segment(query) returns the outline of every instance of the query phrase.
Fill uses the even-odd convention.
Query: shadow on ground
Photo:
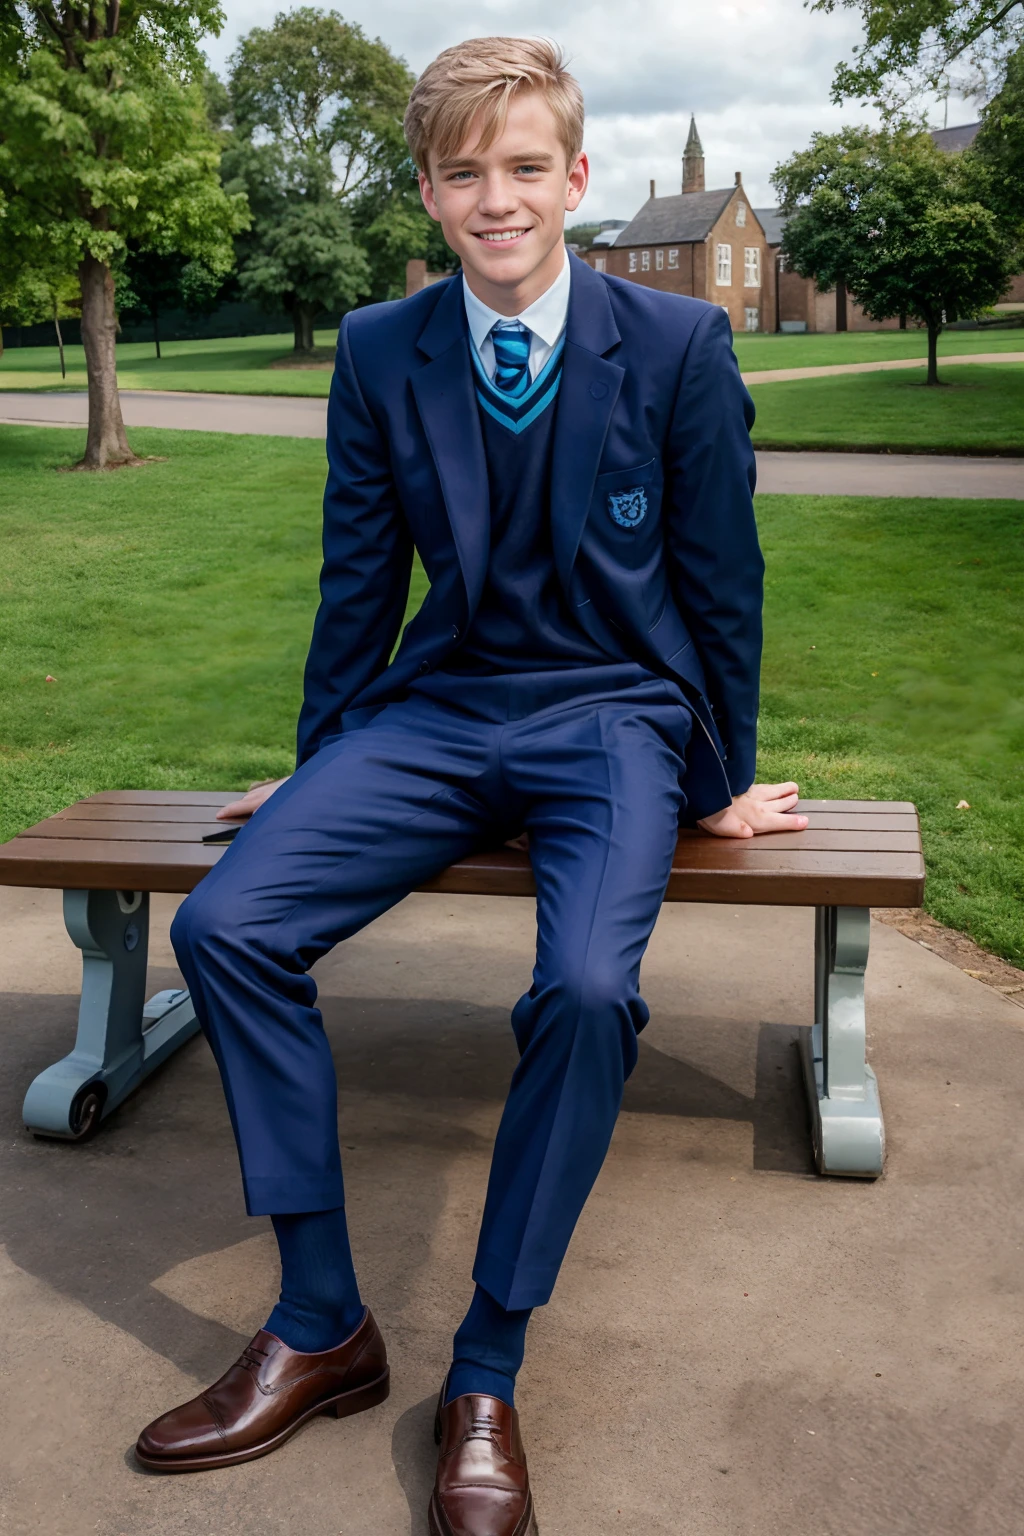
[[[201,1380],[212,1377],[248,1338],[189,1310],[154,1288],[152,1282],[186,1260],[250,1239],[254,1229],[242,1206],[235,1150],[216,1070],[204,1039],[197,1037],[179,1052],[106,1121],[95,1139],[81,1144],[49,1142],[15,1131],[0,1144],[0,1181],[18,1197],[4,1202],[0,1238],[15,1262]],[[373,1161],[375,1194],[374,1228],[405,1232],[401,1279],[405,1287],[428,1254],[450,1159],[485,1140],[474,1122],[482,1108],[495,1124],[517,1058],[507,1011],[455,1001],[323,998],[340,1088],[343,1153],[351,1184],[358,1182],[361,1163]],[[751,1122],[754,1169],[805,1175],[812,1172],[795,1027],[763,1024],[758,1033],[755,1093],[752,1099],[641,1039],[638,1064],[626,1090],[623,1109],[635,1115]],[[17,1127],[23,1094],[34,1074],[71,1048],[77,1005],[75,998],[8,995],[0,999],[5,1026],[4,1068],[0,1086],[0,1125]],[[151,972],[150,991],[176,983],[174,973]],[[419,1172],[414,1182],[399,1177],[408,1155],[415,1155]]]

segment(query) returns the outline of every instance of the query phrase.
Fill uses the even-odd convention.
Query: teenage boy
[[[282,1258],[281,1300],[242,1357],[207,1393],[149,1425],[137,1447],[146,1466],[171,1471],[223,1466],[270,1452],[316,1412],[346,1415],[380,1402],[389,1392],[385,1344],[357,1289],[345,1221],[334,1069],[308,970],[317,959],[452,862],[526,829],[537,888],[538,953],[532,984],[511,1015],[521,1056],[498,1130],[473,1276],[476,1294],[458,1331],[438,1410],[439,1468],[428,1519],[435,1536],[522,1536],[532,1525],[532,1502],[513,1395],[531,1309],[547,1302],[580,1212],[604,1159],[647,1012],[638,990],[639,966],[664,895],[681,815],[720,837],[802,827],[795,784],[753,788],[763,569],[753,515],[752,405],[737,373],[728,321],[720,308],[602,276],[565,252],[562,223],[587,190],[581,90],[549,42],[487,37],[444,51],[417,82],[404,122],[426,207],[461,260],[462,273],[403,302],[355,310],[342,322],[329,413],[321,600],[307,663],[295,775],[252,792],[221,815],[252,819],[175,918],[174,947],[223,1078],[251,1215],[271,1215]],[[391,660],[405,610],[414,548],[431,586]]]

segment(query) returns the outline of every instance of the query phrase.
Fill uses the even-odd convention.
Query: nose
[[[519,200],[516,190],[502,171],[495,171],[485,176],[481,181],[478,202],[478,210],[483,216],[493,219],[508,217],[517,209]]]

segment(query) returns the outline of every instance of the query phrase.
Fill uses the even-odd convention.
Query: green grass
[[[95,476],[54,472],[80,455],[83,433],[2,427],[0,530],[0,835],[5,837],[95,789],[137,786],[241,788],[252,779],[290,770],[304,656],[316,602],[323,454],[317,442],[137,430],[137,451],[169,457],[138,470]],[[1024,503],[762,496],[758,511],[768,566],[761,777],[798,779],[806,796],[912,799],[921,808],[929,870],[928,909],[997,952],[1024,964],[1024,542]]]
[[[273,369],[270,365],[291,353],[292,337],[281,335],[164,343],[162,360],[156,360],[152,343],[124,343],[118,347],[119,382],[122,388],[326,397],[330,382],[329,371]],[[926,356],[926,341],[922,331],[807,335],[736,336],[734,346],[743,370],[775,369]],[[67,378],[62,385],[57,347],[9,348],[0,359],[0,389],[86,388],[86,377],[82,347],[66,348]],[[1024,330],[987,333],[949,332],[940,340],[940,356],[977,352],[1024,351]],[[333,346],[335,333],[325,330],[315,335],[318,346]]]
[[[748,335],[740,333],[734,337],[734,348],[742,370],[753,371],[927,357],[927,340],[925,331],[911,331]],[[1001,352],[1024,352],[1024,329],[964,332],[952,331],[944,333],[939,340],[939,359],[958,354]]]
[[[163,357],[158,361],[151,343],[125,343],[118,346],[118,381],[122,389],[138,389],[326,397],[330,389],[331,371],[276,369],[270,365],[292,355],[292,336],[283,334],[198,341],[167,342],[162,345]],[[85,389],[87,383],[83,348],[66,347],[67,378],[62,384],[57,347],[7,349],[0,360],[0,389],[35,390],[61,388]],[[323,348],[335,345],[335,331],[316,332],[315,343]]]
[[[1024,454],[1024,365],[1006,364],[939,367],[944,387],[927,387],[919,373],[888,372],[761,384],[751,388],[757,411],[753,442],[761,448],[842,449]]]

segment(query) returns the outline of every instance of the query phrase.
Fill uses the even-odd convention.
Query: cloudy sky
[[[691,112],[695,113],[705,152],[707,186],[728,186],[739,169],[754,205],[773,203],[768,176],[778,161],[806,144],[812,131],[871,118],[856,102],[840,110],[828,101],[833,68],[862,36],[854,12],[812,16],[799,0],[558,0],[446,0],[432,5],[410,0],[341,0],[336,9],[382,40],[418,73],[441,49],[465,37],[501,33],[551,36],[567,49],[587,103],[586,145],[592,166],[591,188],[579,215],[594,220],[631,217],[646,197],[652,176],[660,196],[679,190],[682,152]],[[228,26],[208,50],[211,63],[221,74],[239,36],[254,25],[268,25],[279,10],[293,7],[278,0],[224,0]],[[949,124],[975,119],[972,107],[950,101]],[[942,107],[932,107],[931,126],[942,126]]]

